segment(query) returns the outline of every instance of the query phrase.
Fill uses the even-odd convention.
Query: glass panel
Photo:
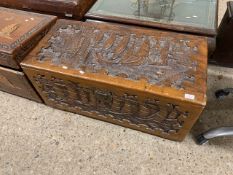
[[[215,25],[216,21],[215,17],[216,13],[216,6],[217,0],[98,0],[97,2],[90,11],[92,14],[99,15],[103,15],[115,17],[121,17],[131,19],[136,19],[153,22],[171,24],[186,26],[196,27],[210,29],[215,29]]]

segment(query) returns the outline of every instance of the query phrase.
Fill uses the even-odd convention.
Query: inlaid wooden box
[[[37,94],[33,89],[23,72],[19,64],[28,53],[40,40],[48,31],[55,22],[57,17],[46,15],[44,15],[16,10],[9,9],[0,7],[0,67],[0,82],[1,80],[0,90],[2,90],[10,93],[28,98],[37,101],[41,101]]]
[[[1,0],[0,2],[0,6],[4,6],[4,7],[20,9],[50,14],[63,17],[70,17],[78,19],[82,19],[85,13],[86,13],[96,0]]]
[[[181,141],[189,131],[205,107],[206,103],[207,39],[200,37],[169,32],[165,32],[140,28],[96,22],[90,22],[86,23],[71,21],[59,20],[48,34],[21,64],[23,69],[47,105],[60,109],[80,114],[159,136],[165,138],[173,140]]]
[[[57,17],[47,15],[43,15],[35,13],[27,12],[0,7],[0,20],[1,18],[0,25],[0,65],[15,69],[21,69],[19,64],[25,56],[39,41],[48,31],[55,22]]]

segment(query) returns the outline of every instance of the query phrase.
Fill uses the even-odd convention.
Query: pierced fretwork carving
[[[173,133],[177,133],[183,126],[184,121],[188,116],[188,112],[179,110],[179,106],[169,103],[170,104],[165,104],[153,98],[140,101],[136,95],[129,94],[119,95],[115,93],[108,90],[99,89],[94,87],[87,87],[79,83],[74,82],[53,77],[54,78],[49,78],[43,75],[38,75],[33,78],[43,94],[49,101],[57,106],[65,107],[72,109],[80,109],[87,112],[93,112],[104,118],[109,118],[113,120],[117,120],[119,122],[125,122],[138,127],[143,127],[153,131],[158,131],[169,134]]]

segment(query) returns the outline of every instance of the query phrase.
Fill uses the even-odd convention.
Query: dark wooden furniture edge
[[[185,26],[173,24],[169,24],[154,22],[144,21],[136,19],[128,19],[121,17],[116,17],[104,15],[99,15],[89,12],[85,15],[86,20],[87,19],[93,19],[102,21],[113,22],[119,23],[128,24],[139,26],[142,26],[152,28],[169,30],[179,32],[183,32],[187,33],[194,34],[202,35],[212,37],[217,35],[217,26],[218,25],[217,20],[215,25],[216,27],[214,30],[202,28],[197,27]],[[216,20],[217,18],[217,13],[216,15]]]

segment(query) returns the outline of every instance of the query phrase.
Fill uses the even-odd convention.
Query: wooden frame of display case
[[[216,6],[215,23],[215,29],[208,29],[200,27],[184,26],[186,25],[172,24],[164,23],[153,21],[144,21],[144,20],[128,18],[105,15],[93,13],[89,11],[85,16],[85,18],[90,19],[98,20],[103,21],[114,22],[126,24],[130,24],[140,26],[155,28],[158,28],[170,30],[178,32],[187,33],[192,33],[200,35],[208,36],[212,37],[217,35],[218,21],[218,9],[219,1],[217,0]]]

